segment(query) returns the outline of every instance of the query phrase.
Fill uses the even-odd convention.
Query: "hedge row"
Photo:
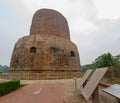
[[[0,83],[0,96],[4,95],[11,92],[11,91],[15,90],[20,87],[20,80],[9,80],[11,81],[7,81]]]

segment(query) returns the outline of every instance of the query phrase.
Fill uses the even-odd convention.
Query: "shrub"
[[[0,96],[4,95],[11,92],[12,91],[18,89],[20,86],[20,80],[9,80],[11,81],[7,81],[0,83]]]

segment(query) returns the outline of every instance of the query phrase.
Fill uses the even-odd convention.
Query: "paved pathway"
[[[42,84],[38,83],[36,84],[31,84],[21,88],[10,93],[1,97],[0,98],[0,103],[63,103],[64,97],[64,84],[60,83],[52,84]]]

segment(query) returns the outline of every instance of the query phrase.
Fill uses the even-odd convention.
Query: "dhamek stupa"
[[[67,21],[64,16],[60,13],[54,10],[48,9],[40,9],[35,13],[33,17],[31,26],[30,30],[30,34],[29,36],[25,36],[19,39],[15,45],[12,56],[11,60],[10,69],[10,73],[15,74],[15,73],[19,73],[24,77],[20,77],[24,79],[26,78],[25,73],[29,73],[29,77],[30,75],[32,80],[33,78],[34,80],[35,76],[38,76],[37,79],[45,79],[68,78],[79,77],[80,75],[80,61],[78,51],[76,46],[70,39],[70,34],[68,25]],[[34,77],[33,75],[34,73]]]

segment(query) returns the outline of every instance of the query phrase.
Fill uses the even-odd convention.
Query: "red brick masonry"
[[[34,84],[28,85],[17,90],[13,91],[13,92],[1,97],[0,98],[0,103],[63,103],[64,97],[64,84],[60,83],[56,83],[58,84]]]

